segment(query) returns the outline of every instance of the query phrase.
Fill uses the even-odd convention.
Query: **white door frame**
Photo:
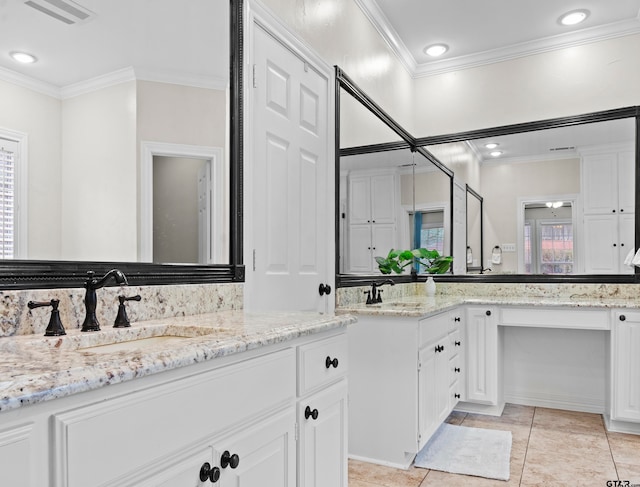
[[[222,263],[226,262],[225,250],[226,246],[224,241],[227,234],[224,228],[224,199],[227,192],[223,179],[223,149],[216,147],[198,146],[147,141],[141,141],[140,199],[140,233],[138,253],[140,262],[152,262],[153,256],[153,156],[194,158],[206,160],[211,166],[211,175],[213,192],[212,205],[212,237],[213,249],[212,257],[215,263]]]
[[[327,152],[329,159],[327,166],[327,193],[333,196],[335,183],[335,164],[330,160],[334,151],[335,115],[334,70],[309,46],[302,41],[279,19],[275,16],[258,0],[248,0],[244,24],[244,52],[248,54],[245,63],[243,82],[247,89],[253,85],[252,74],[253,57],[251,48],[254,38],[254,28],[261,28],[278,40],[300,58],[306,60],[314,69],[328,80],[327,114]],[[254,185],[260,184],[253,179],[251,154],[253,154],[254,136],[253,115],[255,111],[253,104],[253,97],[248,95],[243,98],[244,120],[244,163],[243,186],[243,205],[245,209],[243,217],[244,249],[243,260],[246,266],[244,294],[245,308],[251,309],[251,294],[259,292],[254,283],[253,274],[254,257],[253,252],[255,242],[254,229],[255,225],[252,212],[247,210],[254,206]],[[327,300],[326,312],[333,312],[335,308],[335,229],[333,224],[329,224],[326,232],[324,245],[326,249],[327,274],[323,281],[331,286],[332,291]],[[335,198],[328,196],[326,207],[329,223],[335,214]]]

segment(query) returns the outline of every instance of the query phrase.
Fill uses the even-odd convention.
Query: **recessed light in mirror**
[[[432,57],[437,57],[441,56],[446,52],[447,52],[449,48],[446,44],[436,44],[429,46],[424,49],[425,54],[426,54]]]
[[[490,154],[492,157],[500,157],[498,156],[502,155],[502,151],[494,151],[490,152]]]
[[[584,9],[579,10],[575,10],[567,13],[560,17],[559,21],[562,25],[569,26],[575,25],[580,23],[584,21],[589,15],[589,11]]]
[[[34,63],[38,60],[37,59],[34,55],[28,53],[15,51],[10,53],[10,56],[16,61],[23,64],[29,64]]]
[[[496,143],[487,143],[486,145],[485,143],[485,148],[489,149],[490,150],[495,149],[500,144]]]

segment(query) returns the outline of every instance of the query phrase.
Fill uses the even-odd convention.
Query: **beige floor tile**
[[[455,411],[453,411],[447,418],[445,421],[450,424],[456,425],[460,425],[464,419],[466,417],[467,413]]]
[[[423,469],[411,468],[408,470],[403,470],[385,466],[353,460],[349,460],[349,479],[360,480],[366,481],[378,485],[388,487],[418,487],[428,471]]]
[[[544,408],[536,408],[533,420],[533,429],[540,428],[562,432],[568,432],[583,433],[597,435],[605,435],[604,423],[601,415],[592,413],[587,413]]]
[[[607,433],[608,438],[614,462],[628,464],[640,464],[640,435],[635,435],[616,433]]]
[[[449,487],[507,487],[518,486],[520,478],[515,478],[511,477],[509,481],[504,481],[471,476],[460,475],[436,471],[429,471],[428,475],[424,479],[420,487],[440,487],[444,486]]]
[[[349,487],[380,487],[379,484],[376,484],[365,481],[362,480],[349,478]]]

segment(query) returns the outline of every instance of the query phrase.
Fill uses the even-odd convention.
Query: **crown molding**
[[[65,86],[60,89],[61,97],[63,99],[71,98],[88,93],[107,88],[124,82],[135,81],[135,74],[133,68],[128,67],[122,69],[73,84]]]
[[[374,0],[354,0],[402,64],[413,78],[424,77],[501,62],[556,50],[579,46],[614,38],[640,33],[640,13],[636,18],[549,37],[468,55],[422,63],[417,62]]]
[[[225,78],[217,77],[193,75],[194,74],[184,74],[160,70],[141,69],[135,68],[135,79],[141,80],[164,83],[208,89],[218,90],[223,91],[227,89],[229,85],[229,80]]]
[[[0,80],[49,96],[55,98],[60,98],[60,88],[52,84],[44,82],[28,76],[19,73],[3,67],[0,67]]]

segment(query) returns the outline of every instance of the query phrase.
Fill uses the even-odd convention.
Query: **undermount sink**
[[[378,303],[366,306],[377,308],[394,309],[392,308],[403,309],[417,309],[423,306],[423,303],[417,302],[384,302],[382,303]]]
[[[53,339],[49,338],[40,342],[51,348],[71,350],[88,353],[111,353],[137,350],[184,344],[188,340],[200,337],[210,338],[214,335],[232,331],[231,328],[212,326],[195,326],[159,324],[155,325],[144,325],[125,328],[110,328],[95,332],[87,332],[73,333]]]

